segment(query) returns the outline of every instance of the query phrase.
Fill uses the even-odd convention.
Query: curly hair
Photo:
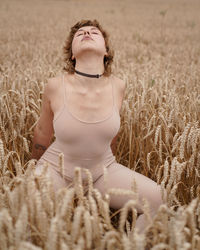
[[[104,76],[108,76],[110,75],[112,71],[111,69],[111,65],[113,61],[114,53],[112,49],[110,47],[108,40],[108,34],[102,27],[96,19],[92,20],[94,21],[88,20],[82,20],[78,22],[73,26],[72,25],[71,30],[68,36],[64,46],[63,49],[65,55],[64,60],[64,61],[66,64],[67,65],[63,67],[63,71],[64,70],[71,74],[74,73],[75,69],[76,60],[74,58],[72,61],[72,42],[75,34],[78,30],[80,28],[86,26],[94,26],[98,28],[101,32],[104,38],[107,54],[108,55],[104,56],[104,69],[105,69],[103,74]]]

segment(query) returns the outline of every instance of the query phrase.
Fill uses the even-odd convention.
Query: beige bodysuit
[[[63,77],[62,85],[63,91],[63,106],[54,118],[53,123],[56,139],[47,149],[38,161],[36,167],[43,165],[45,161],[48,162],[48,166],[54,169],[58,172],[60,172],[59,163],[59,154],[64,153],[64,175],[69,181],[73,179],[75,167],[85,168],[89,169],[92,175],[94,183],[103,173],[103,167],[107,167],[116,161],[110,146],[112,140],[118,132],[120,127],[120,116],[118,108],[115,101],[113,81],[112,82],[112,96],[113,102],[112,113],[104,119],[93,122],[89,122],[81,120],[76,117],[69,111],[67,103],[67,84],[64,83],[64,74]],[[82,177],[85,179],[86,175],[83,170]]]
[[[74,116],[69,110],[67,96],[67,85],[69,84],[62,82],[63,94],[63,104],[60,110],[54,119],[53,123],[56,139],[47,149],[38,162],[35,173],[40,175],[43,168],[43,163],[47,160],[49,168],[47,169],[56,192],[62,188],[67,188],[74,185],[74,170],[76,166],[80,167],[82,176],[82,183],[85,191],[87,192],[88,188],[88,178],[83,168],[87,168],[91,172],[93,180],[93,187],[99,191],[102,195],[106,194],[109,189],[117,188],[129,190],[132,190],[133,186],[133,179],[137,185],[136,188],[138,191],[140,202],[143,203],[143,197],[153,204],[151,212],[153,217],[155,209],[160,202],[155,196],[160,196],[161,190],[160,186],[156,182],[145,176],[115,161],[115,157],[112,153],[110,146],[112,140],[117,133],[120,127],[120,115],[115,102],[115,98],[113,88],[114,86],[112,82],[112,90],[113,106],[112,113],[107,117],[105,119],[94,122],[83,121]],[[109,206],[115,209],[120,209],[131,199],[137,197],[134,195],[118,195],[109,193]],[[59,163],[59,153],[64,153],[64,175],[60,174]],[[141,206],[137,203],[136,208],[139,213],[143,213]],[[104,180],[104,166],[107,169],[106,182]]]

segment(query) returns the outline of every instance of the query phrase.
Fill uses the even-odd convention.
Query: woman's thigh
[[[50,179],[53,184],[54,190],[55,192],[59,190],[61,188],[68,187],[72,185],[72,180],[67,179],[66,177],[62,177],[62,175],[60,173],[50,166],[48,166],[47,171],[47,175]],[[34,170],[35,175],[40,175],[44,166],[41,164],[36,167],[35,172]]]
[[[150,204],[150,208],[155,209],[162,203],[162,198],[160,186],[155,182],[149,178],[122,165],[118,163],[114,163],[107,167],[107,185],[105,185],[104,176],[100,177],[94,184],[94,188],[96,188],[104,195],[106,191],[106,188],[120,188],[124,189],[131,190],[131,186],[133,182],[133,178],[135,179],[138,192],[138,204],[136,207],[138,213],[143,213],[142,208],[142,198],[146,198]],[[134,198],[130,195],[120,195],[110,194],[110,207],[115,209],[119,209],[124,206],[124,204],[129,200]]]

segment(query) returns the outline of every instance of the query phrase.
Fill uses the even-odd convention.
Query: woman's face
[[[78,30],[74,35],[74,37],[72,43],[72,53],[75,58],[81,53],[85,51],[92,50],[99,54],[100,54],[103,56],[106,54],[105,41],[103,36],[101,32],[97,27],[91,26],[85,26],[78,29]]]

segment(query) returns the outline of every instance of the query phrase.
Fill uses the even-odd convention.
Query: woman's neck
[[[79,71],[90,74],[102,74],[104,71],[104,62],[102,56],[87,56],[83,55],[85,56],[76,58],[76,64],[75,68]]]
[[[101,57],[93,57],[95,56],[88,57],[84,56],[84,57],[80,58],[82,57],[77,58],[76,61],[75,69],[83,73],[91,74],[94,75],[98,74],[100,75],[104,73],[104,65],[103,58]],[[100,85],[104,85],[104,76],[102,76],[99,78],[92,78],[85,76],[80,75],[76,73],[74,73],[74,79],[78,81],[79,86],[89,90],[91,89],[92,90],[96,88],[100,87]]]

